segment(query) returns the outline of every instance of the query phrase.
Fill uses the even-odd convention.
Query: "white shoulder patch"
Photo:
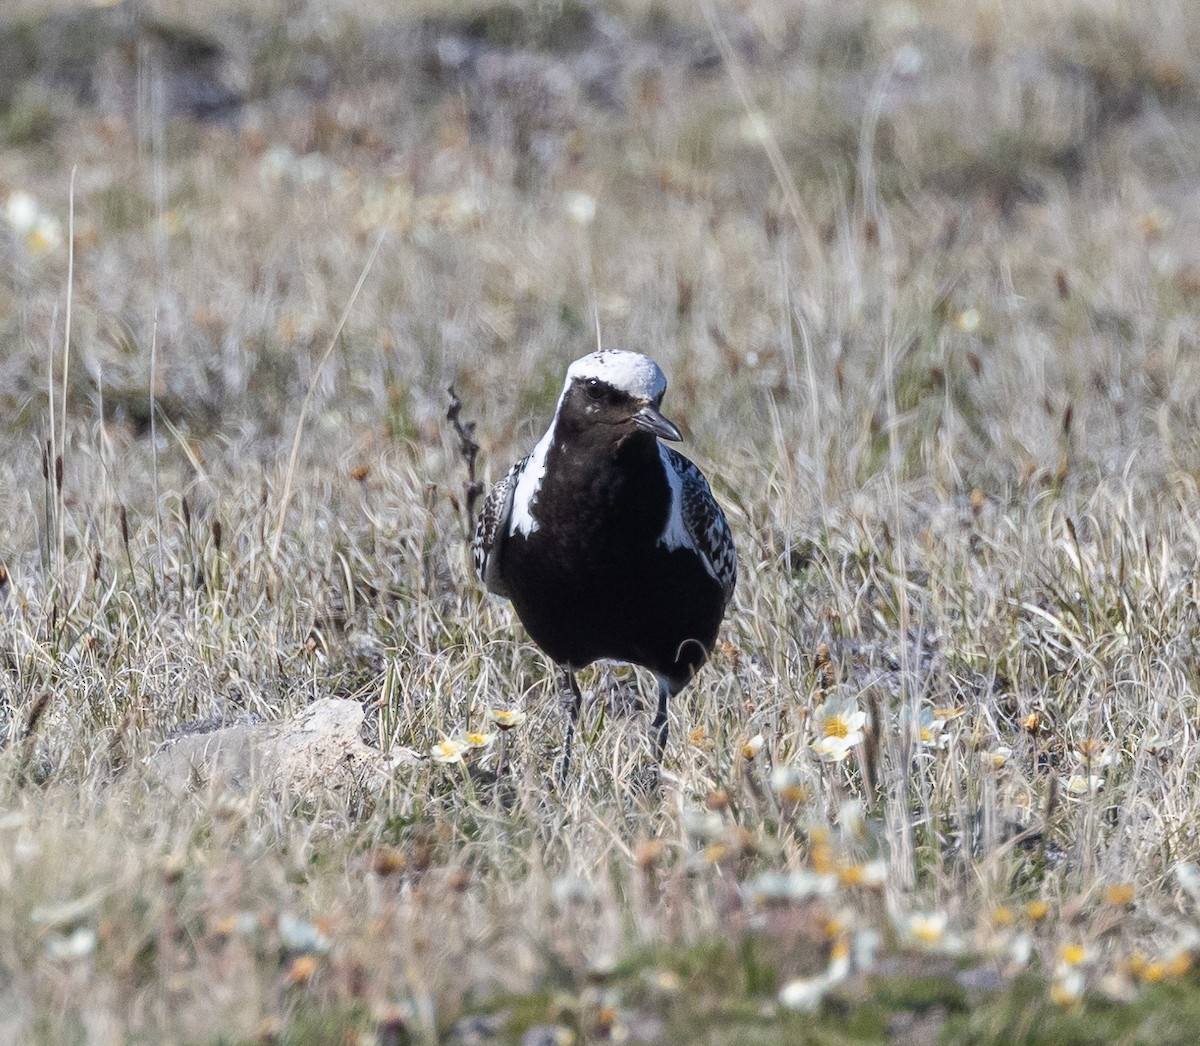
[[[671,503],[667,524],[658,542],[670,549],[686,547],[698,555],[707,571],[721,586],[727,603],[736,585],[737,569],[736,550],[727,520],[702,473],[689,459],[660,442],[659,453],[671,491]]]
[[[532,511],[532,503],[538,492],[546,470],[546,459],[553,437],[555,428],[553,422],[533,450],[528,459],[517,480],[513,501],[508,534],[519,533],[527,536],[538,529],[538,523]]]
[[[666,526],[658,542],[670,551],[681,547],[695,550],[695,544],[685,524],[683,516],[683,486],[682,477],[676,468],[672,459],[670,449],[660,442],[658,448],[664,471],[671,493],[671,499]]]

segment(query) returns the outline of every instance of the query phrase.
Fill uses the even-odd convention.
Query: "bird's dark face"
[[[675,442],[683,438],[679,428],[661,413],[660,408],[665,389],[656,390],[652,398],[633,394],[595,376],[582,376],[571,380],[560,408],[558,424],[566,430],[606,444],[619,445],[641,432]]]

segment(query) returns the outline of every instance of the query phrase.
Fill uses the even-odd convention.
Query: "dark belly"
[[[517,614],[533,640],[555,661],[577,669],[600,658],[625,661],[644,666],[682,685],[705,660],[714,643],[724,608],[720,587],[695,554],[681,549],[670,551],[647,540],[619,544],[607,542],[595,535],[591,541],[559,544],[542,528],[528,536],[513,534],[505,545],[503,570]]]

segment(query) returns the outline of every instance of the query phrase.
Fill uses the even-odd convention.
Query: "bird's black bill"
[[[635,413],[632,419],[639,428],[666,440],[679,441],[684,437],[677,426],[658,411],[654,406],[647,404]]]

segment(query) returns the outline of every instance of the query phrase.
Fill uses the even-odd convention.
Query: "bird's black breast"
[[[702,664],[715,639],[724,603],[719,585],[690,548],[669,549],[660,542],[672,505],[672,494],[654,438],[631,438],[615,449],[565,443],[549,448],[543,479],[530,508],[537,525],[529,534],[515,532],[505,541],[501,570],[513,605],[533,640],[557,662],[579,668],[601,657],[638,663],[682,684]]]

